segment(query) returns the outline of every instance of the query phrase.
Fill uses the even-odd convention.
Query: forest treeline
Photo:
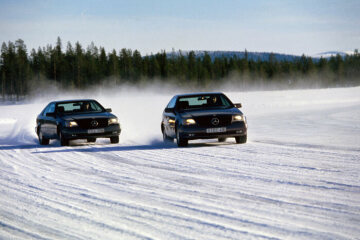
[[[134,85],[149,84],[156,82],[171,84],[182,87],[203,89],[229,83],[233,89],[246,90],[256,87],[262,87],[271,86],[277,89],[287,89],[303,87],[321,87],[354,86],[360,85],[360,55],[356,49],[353,54],[343,57],[339,55],[328,58],[313,59],[304,55],[293,61],[286,60],[278,61],[271,54],[268,60],[252,60],[247,58],[247,52],[242,59],[235,56],[229,57],[220,57],[212,58],[207,52],[200,58],[192,51],[184,53],[180,52],[168,54],[164,51],[154,54],[144,56],[138,51],[124,48],[119,51],[114,50],[107,53],[103,47],[97,47],[92,43],[85,48],[77,41],[74,46],[69,42],[64,48],[59,37],[54,46],[49,45],[28,51],[24,41],[20,39],[14,42],[2,43],[0,61],[0,86],[1,96],[3,100],[9,99],[13,100],[25,97],[33,90],[46,83],[64,89],[84,89],[98,85],[111,84],[117,85],[126,84]]]

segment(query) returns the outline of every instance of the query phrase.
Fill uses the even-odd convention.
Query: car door
[[[47,119],[46,114],[49,112],[50,106],[52,104],[48,104],[42,112],[43,113],[40,113],[37,119],[37,123],[38,131],[42,131],[41,132],[44,137],[46,137],[48,136],[47,132],[47,128],[46,119]]]
[[[175,131],[175,125],[176,117],[175,106],[177,98],[174,97],[169,103],[165,109],[163,113],[163,120],[164,130],[167,136],[171,137],[175,137],[176,136]]]
[[[57,124],[55,110],[55,103],[51,103],[47,109],[45,110],[44,115],[42,118],[41,130],[43,134],[46,138],[55,138],[57,135]]]

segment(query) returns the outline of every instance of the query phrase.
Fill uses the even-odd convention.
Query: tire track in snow
[[[360,234],[360,209],[359,150],[356,144],[357,137],[347,136],[348,131],[355,135],[359,130],[353,124],[357,124],[358,104],[336,104],[335,94],[331,94],[333,102],[329,105],[302,102],[299,106],[292,102],[284,105],[282,96],[285,92],[261,93],[261,97],[275,94],[279,101],[273,106],[272,96],[256,111],[249,109],[250,134],[248,144],[236,145],[233,140],[220,144],[213,141],[195,141],[187,148],[180,148],[145,139],[141,142],[131,135],[118,145],[109,145],[105,140],[92,144],[75,143],[69,147],[62,147],[54,140],[50,146],[42,147],[34,144],[35,138],[32,125],[21,135],[19,126],[15,125],[11,132],[17,135],[10,139],[1,138],[0,157],[0,238],[16,237],[20,238],[103,239],[319,239],[352,239]],[[309,133],[327,134],[327,127],[336,128],[344,135],[340,140],[356,140],[334,146],[338,141],[327,141],[323,135],[313,137],[309,143],[302,137],[310,137]],[[16,124],[22,124],[29,120],[20,114],[22,106],[6,107],[5,112],[19,115]],[[325,91],[346,92],[346,98],[358,95],[358,89]],[[256,101],[246,104],[256,110],[259,94],[248,93],[256,95]],[[325,118],[319,131],[312,127]],[[334,110],[341,114],[341,122],[338,115],[333,115]],[[146,136],[154,137],[149,131]],[[299,92],[291,92],[293,97]],[[301,102],[303,94],[299,91]],[[283,133],[277,136],[272,133]]]
[[[230,159],[222,158],[219,154],[211,157],[211,153],[198,157],[198,152],[193,149],[188,152],[184,153],[182,158],[177,157],[180,151],[184,150],[172,149],[173,153],[169,152],[165,155],[174,157],[167,158],[167,161],[163,162],[160,161],[155,158],[154,162],[152,160],[157,153],[153,152],[162,152],[157,150],[145,150],[147,151],[132,153],[128,152],[124,154],[115,151],[115,153],[101,153],[99,158],[93,156],[99,153],[87,152],[83,152],[77,153],[76,150],[68,154],[68,158],[65,154],[57,153],[51,158],[57,159],[60,154],[62,157],[58,167],[64,171],[69,171],[68,165],[73,169],[80,170],[77,174],[83,174],[82,179],[92,174],[104,181],[94,180],[98,186],[100,181],[104,186],[109,185],[109,187],[122,194],[126,193],[129,195],[133,194],[142,196],[143,197],[148,197],[149,190],[154,190],[155,187],[160,187],[160,190],[164,186],[174,185],[174,188],[182,187],[182,191],[181,194],[187,194],[185,198],[179,204],[179,200],[168,194],[166,197],[165,193],[172,189],[166,189],[158,191],[159,197],[166,203],[177,204],[176,207],[180,209],[174,212],[183,213],[186,206],[181,205],[186,200],[191,203],[189,199],[195,196],[203,201],[205,200],[210,202],[217,197],[217,193],[211,194],[209,196],[208,185],[215,185],[216,182],[210,178],[216,176],[222,171],[229,172],[228,168],[234,165],[232,164],[227,165],[225,161],[239,161],[245,164],[240,166],[251,166],[247,158],[242,162],[241,159]],[[120,170],[126,168],[125,173],[129,174],[129,166],[132,164],[136,182],[132,181],[133,184],[136,184],[136,188],[126,191],[118,187],[119,181],[115,182],[115,185],[111,185],[108,178],[106,176],[108,171],[102,171],[102,168],[107,169],[111,169],[114,171]],[[193,180],[188,183],[183,179],[191,179],[191,176],[201,183],[200,188],[200,189],[187,190],[189,185],[200,186],[195,184]],[[231,196],[236,197],[235,201],[245,200],[242,196],[226,188],[231,193],[223,198],[226,199],[231,200]],[[259,198],[260,193],[254,192],[252,196],[255,201],[259,202],[262,198]],[[215,208],[208,203],[206,204],[202,201],[201,205],[206,209],[213,209]],[[78,201],[83,204],[86,209],[90,203],[85,204],[83,201],[75,198],[73,201]],[[68,186],[62,186],[66,188],[60,187],[57,191],[68,190]],[[234,176],[223,176],[224,179],[228,178],[233,180],[236,175],[232,174]],[[225,184],[221,182],[218,182],[219,188],[224,188]],[[74,158],[85,159],[80,162],[74,162]],[[111,176],[112,179],[121,179],[119,175]],[[141,184],[141,179],[145,179],[148,178],[151,180],[146,180],[142,186]],[[183,222],[187,220],[191,222],[191,217],[183,218]],[[308,210],[311,205],[302,207],[304,210]],[[111,168],[109,168],[108,164],[114,164],[119,163]],[[274,198],[274,205],[281,203]],[[47,189],[52,197],[56,194]],[[211,152],[214,147],[208,147],[208,152]],[[69,195],[64,195],[63,199],[69,199]],[[246,186],[242,191],[250,191]],[[89,190],[89,186],[84,186],[83,189]],[[254,182],[259,182],[259,179],[253,178]],[[75,189],[75,195],[78,195],[78,189]],[[248,216],[251,216],[251,212],[249,208]],[[28,168],[25,172],[32,172]],[[101,208],[101,204],[94,207]],[[139,218],[137,214],[134,214],[135,218]],[[253,169],[258,171],[259,166]],[[159,156],[160,160],[165,156]],[[24,167],[25,165],[16,167],[18,168]],[[254,175],[260,175],[256,171]],[[201,189],[201,185],[207,187]],[[231,206],[237,206],[233,202]],[[238,209],[240,209],[245,206],[239,206]],[[166,208],[161,210],[164,211],[169,210]],[[215,213],[219,211],[219,209],[215,209]],[[74,154],[79,155],[78,157],[74,157]],[[259,190],[264,191],[262,186]],[[289,232],[287,233],[281,233],[286,236]],[[195,161],[187,160],[189,159],[195,159]],[[201,171],[196,169],[202,167]],[[225,164],[220,165],[218,164],[225,162]],[[209,179],[209,172],[212,173]],[[178,175],[174,178],[174,173]],[[236,181],[244,180],[240,178]],[[257,183],[258,185],[262,185],[263,183]],[[201,207],[197,210],[201,212]],[[269,227],[269,229],[274,229],[274,227]],[[156,165],[158,161],[160,166]],[[285,166],[283,167],[287,169],[289,167]],[[219,204],[217,201],[214,205]],[[232,156],[231,151],[228,152]],[[169,165],[168,169],[165,165]],[[187,172],[183,170],[187,168]],[[304,199],[300,199],[300,201],[304,201]],[[296,206],[293,208],[297,208],[300,206]],[[216,220],[218,223],[222,221]],[[244,228],[252,228],[247,226]],[[209,161],[213,164],[208,164]],[[63,173],[58,174],[63,176]],[[38,159],[42,159],[40,156]],[[104,159],[101,161],[98,159]],[[125,162],[121,160],[127,160]],[[48,169],[44,169],[46,172]],[[88,195],[82,195],[83,197]],[[135,157],[136,161],[133,160]],[[159,172],[164,172],[163,174]],[[192,212],[189,216],[193,214]]]

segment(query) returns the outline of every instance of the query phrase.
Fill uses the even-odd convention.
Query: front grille
[[[224,127],[230,125],[232,121],[232,116],[230,115],[215,115],[217,116],[209,115],[211,116],[207,116],[195,117],[194,119],[199,126],[202,127],[209,127],[207,128],[214,127]],[[219,121],[220,122],[216,125],[212,124],[212,120],[216,117]]]
[[[106,118],[97,118],[95,119],[80,119],[76,120],[80,128],[86,129],[103,128],[108,126],[108,119]],[[96,126],[94,126],[91,124],[94,120],[98,122],[98,125]]]

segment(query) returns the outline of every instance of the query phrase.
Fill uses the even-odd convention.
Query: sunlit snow
[[[242,239],[358,239],[360,233],[360,87],[353,88],[284,91],[242,92],[225,92],[232,101],[243,105],[242,109],[248,120],[248,144],[236,144],[232,138],[223,143],[212,140],[190,141],[189,147],[179,148],[174,144],[163,144],[160,128],[161,113],[173,94],[158,94],[154,91],[126,91],[90,94],[85,96],[57,96],[53,99],[81,97],[93,97],[118,116],[123,130],[119,144],[110,144],[108,139],[100,139],[95,144],[82,141],[73,141],[69,147],[61,147],[58,141],[52,140],[48,146],[39,146],[34,130],[36,116],[52,98],[35,99],[28,103],[12,105],[8,104],[0,105],[0,239]]]

